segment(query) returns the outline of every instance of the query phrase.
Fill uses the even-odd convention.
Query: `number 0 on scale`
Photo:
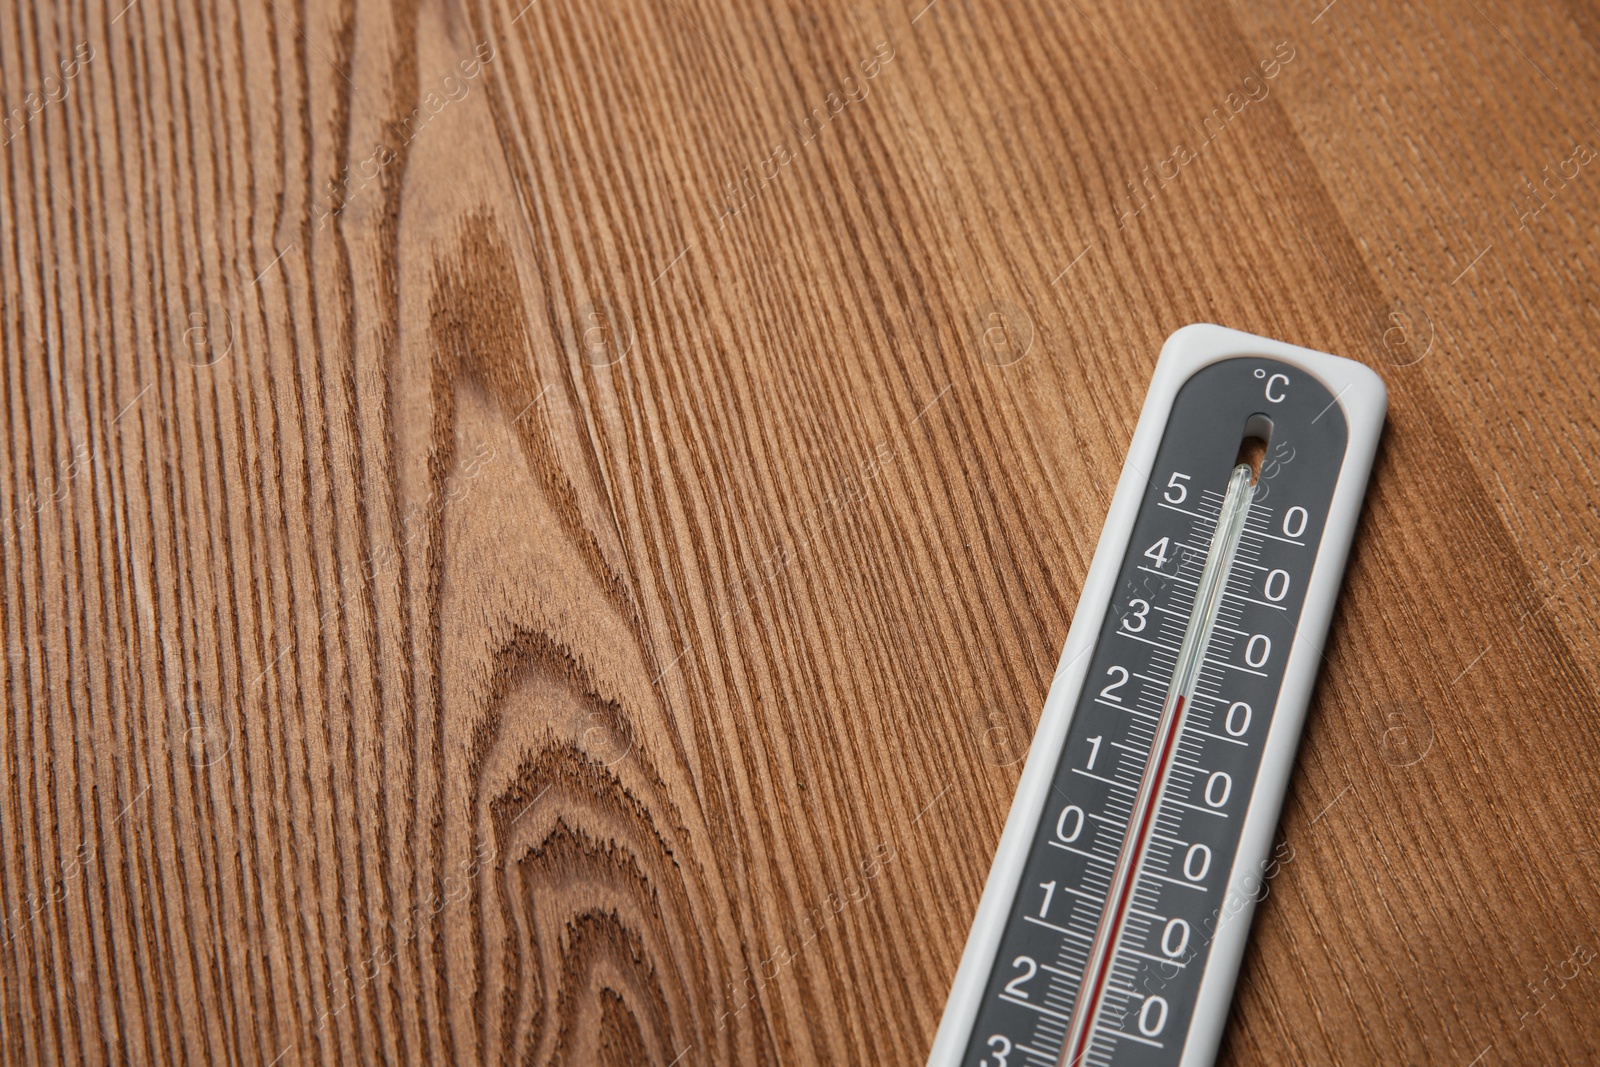
[[[1213,326],[1197,324],[1174,333],[1163,349],[931,1054],[932,1067],[1053,1067],[1211,1064],[1217,1047],[1385,413],[1386,389],[1372,370],[1348,360]]]

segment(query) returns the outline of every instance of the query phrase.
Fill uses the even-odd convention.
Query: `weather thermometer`
[[[1371,369],[1344,359],[1207,324],[1177,331],[1164,346],[930,1057],[933,1067],[1106,1067],[1211,1064],[1224,1025],[1256,898],[1385,414],[1387,390]]]

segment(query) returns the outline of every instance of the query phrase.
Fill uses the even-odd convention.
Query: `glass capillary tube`
[[[1143,859],[1157,802],[1168,775],[1183,713],[1198,684],[1205,653],[1214,630],[1227,580],[1253,496],[1252,467],[1240,463],[1232,472],[1210,543],[1151,748],[1094,940],[1088,954],[1058,1067],[1079,1067],[1091,1044],[1090,1035],[1099,1011],[1115,948],[1123,927],[1138,867]]]

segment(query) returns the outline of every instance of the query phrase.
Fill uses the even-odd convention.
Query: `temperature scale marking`
[[[1376,376],[1359,364],[1215,327],[1189,327],[1170,339],[1160,362],[983,898],[929,1064],[1009,1067],[1020,1062],[1057,1066],[1206,1065],[1214,1058],[1310,691],[1383,419],[1385,393]],[[1246,436],[1267,444],[1259,469],[1235,461]]]

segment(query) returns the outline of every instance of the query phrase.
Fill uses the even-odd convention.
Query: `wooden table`
[[[8,1062],[172,1063],[917,1064],[927,1052],[1162,339],[1186,322],[1214,321],[1366,361],[1390,384],[1390,419],[1279,833],[1289,854],[1258,913],[1221,1063],[1593,1063],[1600,1054],[1596,720],[1600,514],[1597,406],[1600,11],[1497,0],[1167,5],[916,0],[906,6],[525,0],[427,4],[72,0],[8,5],[0,15],[3,563],[0,752],[0,1042]]]

